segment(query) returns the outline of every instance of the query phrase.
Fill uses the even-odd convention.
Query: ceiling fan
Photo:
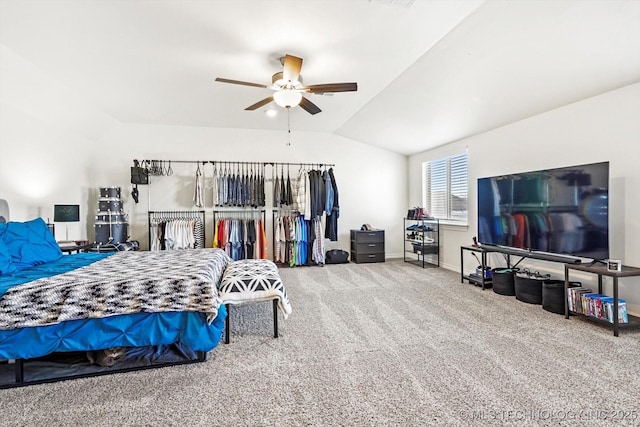
[[[302,82],[301,70],[303,59],[295,56],[286,54],[281,60],[284,70],[276,73],[272,76],[272,85],[268,86],[263,84],[247,82],[217,77],[214,81],[263,88],[268,88],[274,90],[274,94],[244,109],[247,110],[255,110],[273,101],[277,104],[288,109],[300,105],[304,110],[313,115],[322,111],[318,106],[302,95],[304,93],[320,94],[342,92],[357,91],[357,83],[338,83],[320,84],[304,86]]]

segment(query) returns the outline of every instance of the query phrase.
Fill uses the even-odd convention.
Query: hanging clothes
[[[327,185],[327,199],[326,208],[329,208],[329,200],[331,197],[331,207],[330,211],[327,211],[327,216],[325,233],[325,237],[333,241],[338,241],[338,220],[340,213],[338,188],[333,170],[333,168],[329,168],[328,175],[331,189],[329,189],[329,185]],[[330,192],[332,196],[328,196]]]
[[[294,182],[293,189],[294,190],[292,195],[293,199],[293,208],[304,215],[306,204],[306,187],[305,172],[303,168],[299,168],[298,175]]]
[[[257,198],[256,177],[252,169],[249,176],[249,205],[253,207],[257,207]]]
[[[266,241],[263,220],[259,220],[242,218],[217,218],[214,227],[214,234],[213,247],[224,249],[227,254],[234,260],[249,259],[266,259]]]
[[[279,207],[281,198],[280,193],[280,182],[278,177],[276,173],[274,184],[273,199],[273,207]]]
[[[219,194],[219,192],[218,185],[219,187],[217,166],[214,164],[213,170],[212,189],[211,188],[212,200],[213,206],[218,206]]]
[[[290,219],[289,224],[289,232],[287,237],[288,239],[288,251],[287,255],[289,259],[289,265],[292,267],[296,265],[296,223],[295,219]]]
[[[222,206],[224,203],[226,199],[226,195],[227,193],[225,176],[226,170],[223,172],[221,168],[219,176],[217,177],[218,185],[218,193],[217,202],[216,206]]]
[[[289,169],[288,171],[287,178],[285,189],[285,204],[288,206],[292,207],[293,205],[293,194],[291,181],[289,173]]]
[[[282,227],[280,231],[280,238],[281,242],[280,251],[280,258],[281,262],[286,263],[288,259],[287,257],[288,249],[288,240],[289,218],[285,217],[282,222]]]
[[[256,220],[250,220],[246,222],[245,243],[245,253],[247,259],[254,259],[254,247],[257,239],[256,232]]]
[[[217,207],[251,207],[256,208],[265,206],[264,183],[264,177],[260,170],[254,171],[247,163],[230,168],[226,165],[218,170],[214,168],[214,190],[217,197],[214,197],[214,205]]]
[[[258,237],[258,246],[260,250],[257,259],[267,259],[267,250],[268,246],[266,236],[265,227],[262,219],[259,219],[257,223],[257,228],[256,226]]]
[[[325,208],[326,198],[326,194],[325,183],[320,170],[309,170],[311,204],[310,213],[311,219],[322,216]]]
[[[283,169],[281,169],[280,188],[280,206],[288,204],[286,202],[286,186],[284,178]]]
[[[309,189],[310,193],[309,204],[310,205],[309,210],[309,219],[314,219],[317,215],[317,211],[316,207],[318,202],[317,192],[317,188],[316,171],[311,169],[308,173],[309,179]]]
[[[327,215],[331,215],[334,201],[334,195],[331,177],[330,177],[329,173],[325,170],[322,174],[323,181],[324,181],[325,192],[326,198],[325,196],[324,210]]]
[[[317,217],[312,220],[315,235],[313,247],[313,259],[317,265],[324,265],[325,261],[325,250],[324,243],[321,217]]]
[[[233,206],[238,206],[239,204],[238,199],[239,201],[239,182],[240,176],[236,173],[234,173],[232,177],[232,197],[230,202],[232,207]]]
[[[309,172],[303,173],[305,182],[304,187],[305,192],[304,201],[304,216],[305,220],[311,220],[311,207],[312,203],[311,192],[311,187],[310,174]]]
[[[297,212],[291,212],[279,215],[274,218],[274,262],[285,264],[291,267],[307,265],[311,265],[311,260],[309,254],[312,253],[310,243],[311,241],[309,231],[314,231],[310,221],[305,219],[303,215]]]
[[[204,225],[201,219],[183,218],[181,219],[154,219],[150,224],[150,231],[151,241],[150,250],[154,251],[163,250],[172,250],[204,248]]]
[[[196,172],[195,184],[193,200],[196,207],[202,208],[204,206],[203,195],[203,180],[202,173],[198,164]]]

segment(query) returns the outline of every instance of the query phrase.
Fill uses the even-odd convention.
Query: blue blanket
[[[12,287],[42,278],[64,273],[90,264],[106,257],[114,254],[114,252],[109,253],[82,253],[64,256],[56,260],[4,275],[0,275],[0,297]]]

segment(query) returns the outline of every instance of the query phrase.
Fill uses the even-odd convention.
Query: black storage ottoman
[[[542,304],[542,287],[545,277],[538,277],[534,276],[532,277],[524,275],[516,274],[514,282],[515,294],[517,300],[531,304]]]
[[[542,308],[547,311],[558,314],[565,314],[564,297],[564,280],[545,280],[542,286]],[[581,282],[569,282],[568,287],[576,287],[581,286]]]
[[[509,268],[494,268],[492,271],[492,279],[493,291],[498,294],[502,295],[513,296],[515,295],[515,290],[514,279],[516,270]]]

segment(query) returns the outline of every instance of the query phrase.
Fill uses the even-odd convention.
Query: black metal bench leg
[[[278,304],[277,299],[273,299],[273,314],[274,334],[274,338],[278,338],[278,316],[277,312]]]
[[[230,342],[230,304],[225,304],[225,307],[227,311],[227,316],[225,320],[225,344],[229,344]]]

